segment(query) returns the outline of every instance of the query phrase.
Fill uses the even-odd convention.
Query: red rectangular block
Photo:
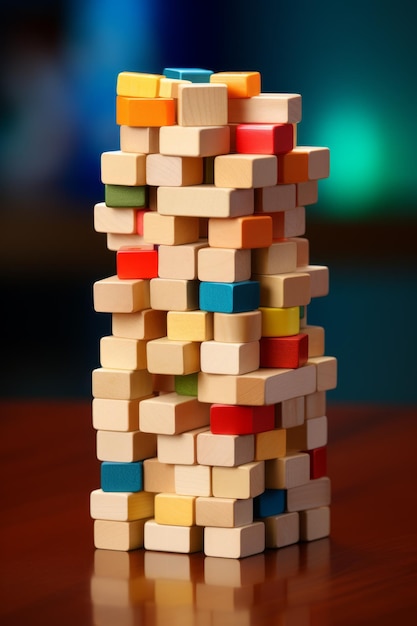
[[[117,275],[119,279],[150,279],[158,276],[158,251],[155,249],[150,249],[127,247],[122,247],[117,251],[116,260]]]
[[[210,429],[213,434],[233,434],[237,435],[252,434],[266,431],[274,429],[275,423],[275,409],[274,405],[253,406],[217,404],[213,404],[210,408]]]
[[[296,335],[281,337],[262,337],[260,341],[260,367],[281,368],[295,369],[300,367],[306,363],[308,359],[308,334],[300,333]]]
[[[310,457],[310,479],[315,479],[323,477],[327,475],[327,446],[322,446],[324,447],[317,448],[307,451]]]
[[[288,152],[293,149],[293,141],[294,133],[292,124],[239,124],[236,129],[236,150],[238,153],[251,154],[271,154],[276,155]]]

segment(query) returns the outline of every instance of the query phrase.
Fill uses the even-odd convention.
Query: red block
[[[237,435],[252,434],[266,431],[274,429],[275,425],[275,405],[252,406],[212,404],[210,408],[210,429],[213,434],[233,434]]]
[[[310,479],[320,478],[327,475],[327,447],[323,447],[317,448],[312,450],[306,451],[310,457]]]
[[[151,249],[127,247],[122,247],[117,251],[116,260],[117,276],[121,279],[149,279],[158,277],[158,251],[155,249]]]
[[[293,141],[294,133],[292,124],[239,124],[236,129],[236,150],[238,153],[251,154],[268,154],[277,155],[289,152],[293,149]]]
[[[283,368],[287,368],[294,369],[300,367],[306,363],[308,359],[308,335],[300,332],[299,334],[285,337],[262,337],[260,341],[260,367]]]
[[[143,227],[144,215],[150,210],[146,208],[145,209],[141,209],[137,211],[136,218],[136,231],[138,235],[142,235],[143,237]]]

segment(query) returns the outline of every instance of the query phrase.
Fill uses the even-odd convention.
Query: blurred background
[[[308,207],[306,236],[310,239],[311,262],[330,267],[330,295],[314,300],[308,310],[308,322],[326,327],[326,353],[339,359],[339,387],[328,394],[329,402],[417,404],[416,361],[417,248],[416,73],[417,46],[414,3],[409,0],[291,1],[269,0],[198,3],[185,0],[39,0],[32,2],[3,0],[0,11],[1,34],[1,142],[0,195],[2,360],[1,393],[3,397],[90,398],[91,370],[98,365],[99,337],[110,333],[110,316],[92,311],[92,283],[115,272],[115,256],[106,249],[106,237],[93,231],[93,205],[104,198],[100,177],[100,153],[119,148],[118,129],[115,123],[115,83],[120,70],[161,73],[164,67],[200,67],[213,70],[260,70],[263,91],[297,92],[303,96],[303,118],[298,131],[298,144],[328,146],[331,152],[331,177],[319,183],[319,203]]]

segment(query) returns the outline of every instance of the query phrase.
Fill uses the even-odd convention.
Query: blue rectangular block
[[[268,489],[254,498],[254,518],[262,518],[277,515],[282,513],[285,511],[286,503],[286,489]]]
[[[165,68],[163,71],[163,75],[167,78],[186,80],[190,81],[193,83],[210,83],[210,77],[213,72],[209,70],[197,68]]]
[[[128,462],[110,462],[106,461],[101,463],[101,487],[104,492],[135,492],[143,490],[143,461],[127,463]]]
[[[232,283],[206,282],[200,282],[200,309],[212,312],[235,313],[245,312],[255,310],[260,306],[260,286],[258,281],[243,281]]]

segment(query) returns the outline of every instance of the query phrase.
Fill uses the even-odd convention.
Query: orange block
[[[208,224],[208,240],[209,246],[217,248],[230,248],[234,249],[263,248],[272,245],[272,217],[264,215],[251,215],[247,216],[227,219],[217,218],[210,218]]]
[[[317,147],[299,146],[287,153],[278,155],[278,183],[295,183],[304,182],[326,178],[329,176],[329,170],[330,164],[329,149],[324,147]]]
[[[174,98],[137,98],[118,96],[116,98],[116,124],[137,127],[157,127],[174,125],[176,122],[176,107]]]
[[[228,98],[246,98],[259,95],[261,90],[261,77],[259,72],[248,71],[250,72],[220,72],[211,74],[210,79],[210,83],[217,83],[226,84],[228,89]]]

